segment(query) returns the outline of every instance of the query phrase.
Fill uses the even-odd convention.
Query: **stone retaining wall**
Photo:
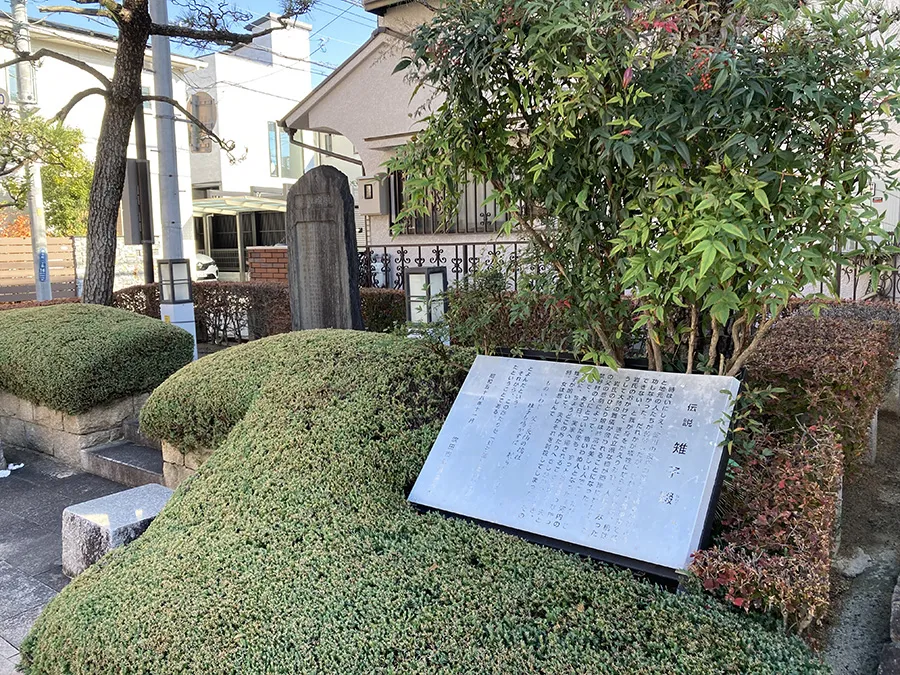
[[[137,424],[138,413],[150,394],[140,394],[115,401],[106,405],[96,407],[86,413],[71,415],[36,404],[0,390],[0,441],[6,444],[25,448],[51,455],[69,464],[81,467],[83,450],[128,437],[129,430]]]
[[[164,486],[174,490],[182,481],[196,473],[197,469],[209,458],[213,451],[209,449],[189,450],[185,451],[163,440],[162,445]]]

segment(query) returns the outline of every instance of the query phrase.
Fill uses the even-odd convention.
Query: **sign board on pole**
[[[724,462],[722,445],[740,383],[735,378],[599,368],[599,381],[585,381],[579,365],[533,360],[478,356],[410,493],[409,500],[417,505],[469,518],[547,544],[673,579],[690,564],[692,553],[702,545],[721,479]]]
[[[48,254],[46,248],[41,248],[39,251],[38,268],[39,282],[44,283],[48,280],[49,274]]]

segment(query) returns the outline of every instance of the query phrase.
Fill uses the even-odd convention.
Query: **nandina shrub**
[[[799,422],[809,425],[818,423],[820,419],[835,429],[844,448],[845,461],[849,467],[856,466],[867,450],[870,422],[883,398],[895,361],[893,329],[887,322],[849,319],[818,318],[798,314],[778,321],[749,364],[748,380],[751,385],[780,387],[785,390],[764,410],[765,421],[775,428],[791,429]]]
[[[764,433],[756,440],[760,453],[734,469],[732,480],[725,485],[722,500],[725,515],[720,524],[721,530],[712,548],[696,552],[691,570],[706,589],[747,611],[751,609],[778,614],[786,627],[801,633],[823,620],[829,605],[831,555],[837,509],[837,497],[843,474],[841,445],[833,431],[813,426],[787,437]]]

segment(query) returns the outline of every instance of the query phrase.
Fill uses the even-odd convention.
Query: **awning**
[[[260,211],[281,212],[286,212],[286,199],[272,195],[260,196],[248,195],[244,196],[224,196],[193,200],[193,217],[200,217],[207,215],[238,215],[242,213],[247,213]]]

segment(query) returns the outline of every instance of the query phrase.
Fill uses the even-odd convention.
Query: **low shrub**
[[[289,299],[286,285],[266,282],[227,282],[205,281],[193,283],[194,307],[198,341],[221,343],[240,339],[244,336],[254,339],[291,331]],[[134,286],[115,292],[113,302],[114,306],[148,316],[160,317],[158,284]]]
[[[0,388],[35,403],[72,414],[80,413],[101,404],[133,394],[150,391],[193,358],[193,341],[188,333],[174,326],[118,309],[77,303],[64,303],[51,306],[11,310],[0,313]]]
[[[198,342],[224,343],[244,335],[252,340],[291,331],[291,319],[289,289],[286,284],[259,281],[237,282],[204,281],[193,283]],[[405,322],[405,296],[403,291],[390,289],[361,288],[360,293],[362,316],[367,330],[377,332],[390,331],[396,324]],[[113,306],[149,316],[160,317],[158,284],[134,286],[115,292]]]
[[[792,429],[799,423],[808,426],[823,421],[837,432],[844,450],[845,461],[850,468],[858,465],[868,448],[870,422],[884,397],[896,358],[892,345],[896,342],[891,326],[884,322],[837,318],[818,318],[796,314],[777,322],[748,364],[748,381],[751,386],[771,386],[785,389],[765,410],[765,421],[775,429]],[[862,310],[843,309],[839,311],[857,312]]]
[[[477,348],[479,352],[487,354],[495,353],[498,349],[558,351],[572,350],[573,321],[567,307],[546,296],[536,296],[530,293],[509,291],[503,271],[490,268],[454,286],[447,292],[448,308],[446,318],[453,344]]]
[[[714,592],[738,607],[774,613],[781,617],[785,627],[802,633],[822,621],[829,607],[831,559],[837,512],[837,497],[843,475],[841,446],[832,431],[814,428],[785,440],[767,434],[755,440],[759,454],[734,468],[733,479],[725,485],[721,502],[725,512],[716,546],[696,553],[691,569],[706,590]]]
[[[365,330],[373,332],[389,332],[398,324],[403,324],[406,320],[405,292],[401,290],[377,288],[360,288],[361,311]]]
[[[69,585],[43,612],[20,648],[25,671],[34,674],[140,672],[167,673],[573,673],[684,673],[825,674],[827,669],[798,639],[786,637],[702,594],[674,594],[623,571],[435,512],[419,513],[405,499],[472,361],[471,351],[450,349],[439,359],[422,341],[354,331],[302,331],[250,343],[203,358],[177,374],[151,395],[142,421],[146,430],[178,443],[184,433],[201,438],[213,412],[207,398],[239,397],[214,435],[222,442],[196,475],[185,482],[146,533],[134,543],[115,550]]]

